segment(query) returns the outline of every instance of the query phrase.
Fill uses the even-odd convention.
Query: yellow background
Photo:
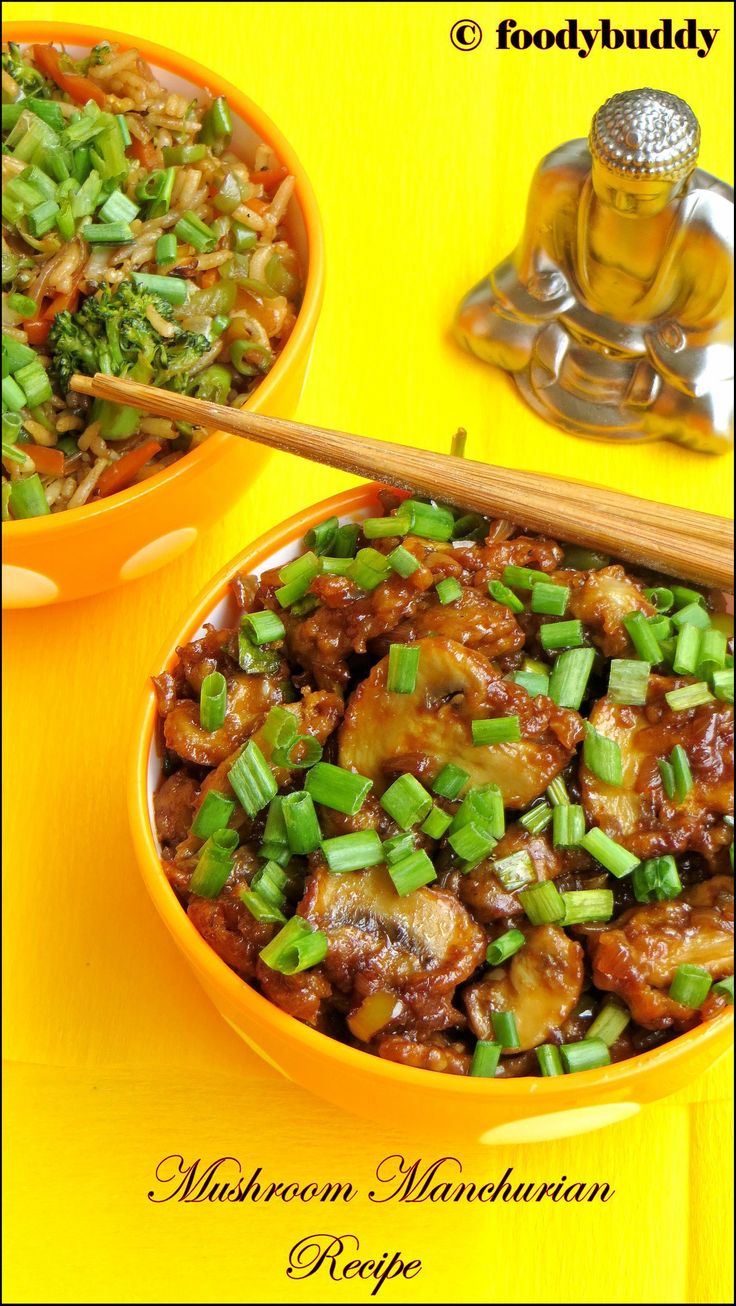
[[[333,1112],[264,1066],[216,1016],[155,916],[133,862],[125,815],[124,773],[131,715],[161,641],[192,595],[244,543],[292,511],[350,483],[346,476],[274,455],[234,509],[178,563],[125,589],[73,605],[12,614],[6,623],[6,940],[9,1173],[7,1299],[21,1301],[369,1301],[369,1288],[285,1280],[286,1256],[294,1241],[321,1228],[357,1233],[366,1256],[394,1247],[424,1262],[422,1275],[378,1301],[720,1302],[729,1299],[730,1065],[720,1065],[694,1087],[607,1131],[553,1144],[462,1151],[468,1176],[493,1179],[509,1164],[521,1178],[608,1180],[617,1194],[605,1208],[388,1207],[357,1200],[343,1214],[316,1207],[152,1206],[145,1200],[158,1159],[171,1152],[211,1158],[230,1152],[274,1178],[348,1178],[365,1193],[376,1162],[392,1151],[432,1158],[452,1150],[452,1121],[445,1136],[416,1143]],[[593,109],[614,90],[653,83],[686,96],[702,121],[702,166],[729,176],[732,6],[724,4],[479,4],[7,3],[8,19],[73,19],[142,34],[216,67],[263,105],[292,141],[312,178],[321,205],[327,239],[327,294],[300,418],[444,450],[459,422],[470,430],[469,454],[510,465],[548,469],[717,512],[729,512],[730,459],[711,460],[668,445],[633,448],[586,444],[544,425],[524,408],[504,379],[454,348],[446,331],[458,296],[515,244],[534,162],[562,140],[585,134]],[[690,53],[497,53],[493,28],[502,15],[534,28],[576,17],[590,27],[607,14],[619,25],[654,26],[663,15],[722,29],[707,60]],[[464,16],[482,23],[485,40],[473,54],[453,50],[448,29]]]

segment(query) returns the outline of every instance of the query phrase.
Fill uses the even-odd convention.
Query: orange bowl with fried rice
[[[144,468],[139,481],[104,497],[41,516],[3,522],[3,607],[32,607],[79,598],[143,576],[181,554],[215,520],[235,502],[263,465],[267,451],[215,432],[181,456]],[[324,253],[321,221],[311,185],[291,147],[271,121],[240,90],[184,56],[131,36],[70,23],[16,23],[4,25],[3,39],[21,45],[60,43],[73,58],[81,58],[102,40],[138,52],[162,87],[189,99],[225,96],[233,118],[232,152],[250,164],[259,146],[267,147],[284,173],[296,179],[283,224],[299,258],[303,293],[292,329],[271,367],[242,400],[248,409],[273,415],[289,415],[297,403],[306,374],[322,298]]]
[[[691,1084],[726,1052],[732,1040],[733,1008],[663,1044],[604,1067],[560,1077],[489,1079],[437,1073],[373,1056],[319,1032],[272,1003],[226,964],[184,911],[166,873],[155,825],[154,798],[164,772],[164,754],[154,687],[149,684],[135,722],[129,780],[129,811],[135,853],[153,903],[177,946],[222,1017],[255,1052],[287,1078],[340,1108],[381,1122],[389,1118],[398,1130],[486,1144],[533,1142],[579,1134],[635,1116],[643,1106]],[[335,517],[345,524],[381,513],[378,485],[363,485],[315,505],[264,534],[221,570],[171,632],[152,668],[154,674],[175,669],[178,649],[201,636],[207,623],[218,629],[228,624],[236,607],[230,584],[240,572],[259,575],[298,557],[303,536],[328,518]]]

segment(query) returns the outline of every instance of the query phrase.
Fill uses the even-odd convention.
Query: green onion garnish
[[[519,818],[519,823],[530,833],[534,835],[541,833],[549,824],[553,817],[553,809],[546,802],[542,802],[533,807]]]
[[[672,585],[673,599],[675,606],[680,609],[692,603],[699,604],[705,608],[705,599],[701,593],[690,588],[679,585]]]
[[[363,534],[366,539],[373,539],[391,537],[399,537],[408,534],[408,526],[406,522],[395,516],[384,516],[384,517],[364,519],[361,523]]]
[[[683,888],[674,858],[670,854],[646,860],[635,868],[632,877],[632,890],[637,901],[644,903],[670,900],[679,896]]]
[[[485,746],[518,741],[522,739],[518,714],[506,717],[472,720],[471,725],[472,742],[476,746]]]
[[[508,586],[497,580],[492,580],[488,582],[488,590],[491,597],[498,602],[508,607],[510,611],[517,613],[524,610],[524,604],[513,592]]]
[[[200,724],[203,729],[210,732],[218,730],[223,726],[225,720],[227,708],[227,684],[224,676],[220,672],[216,671],[204,677],[201,685],[200,696]]]
[[[337,557],[352,558],[355,554],[357,542],[360,532],[360,526],[356,523],[346,523],[338,528],[335,540],[331,550],[333,555]]]
[[[280,924],[286,921],[284,914],[280,907],[266,899],[254,889],[247,887],[243,887],[238,892],[238,896],[254,918],[260,922]]]
[[[380,838],[374,828],[324,840],[321,846],[330,871],[337,874],[366,869],[384,861],[384,855]]]
[[[565,914],[562,922],[562,926],[569,926],[574,924],[598,921],[609,921],[613,915],[614,909],[613,891],[605,889],[584,890],[564,892],[562,896],[565,908]]]
[[[553,843],[555,847],[569,848],[578,846],[585,832],[585,818],[582,806],[575,804],[563,805],[555,806],[553,813]]]
[[[531,698],[541,695],[547,695],[549,691],[550,679],[547,673],[531,671],[518,671],[513,674],[512,679],[514,683],[519,685],[524,688]]]
[[[479,1040],[475,1047],[469,1073],[474,1077],[495,1077],[496,1072],[501,1052],[500,1044],[490,1041]]]
[[[268,861],[253,876],[251,882],[251,888],[255,890],[261,898],[279,907],[284,907],[286,899],[286,891],[289,881],[289,876],[281,866],[272,861]]]
[[[14,313],[24,318],[33,318],[39,310],[36,301],[29,296],[17,292],[7,295],[7,307]]]
[[[683,747],[678,744],[673,747],[670,757],[670,763],[672,767],[675,785],[675,791],[678,801],[682,802],[693,787],[693,779],[688,757]]]
[[[525,849],[521,849],[505,857],[492,861],[492,871],[507,892],[512,893],[536,881],[536,871],[529,852]]]
[[[40,477],[36,472],[29,477],[13,482],[10,490],[9,505],[14,518],[19,519],[29,518],[49,514],[50,510]]]
[[[188,289],[186,281],[173,276],[158,275],[133,272],[133,279],[136,284],[159,296],[171,304],[178,307],[185,303],[188,295]]]
[[[428,816],[421,826],[422,832],[432,839],[438,840],[443,836],[452,822],[452,816],[441,808],[435,805],[432,808]]]
[[[558,1047],[552,1044],[545,1044],[536,1048],[536,1054],[539,1066],[542,1076],[547,1077],[562,1075],[564,1073]]]
[[[40,361],[34,359],[34,362],[20,368],[15,373],[13,379],[15,383],[21,387],[25,395],[27,407],[33,409],[51,399],[52,393],[49,379]]]
[[[631,872],[639,863],[639,859],[608,836],[600,828],[595,827],[587,832],[580,841],[580,846],[588,852],[616,878],[622,878]]]
[[[559,654],[555,661],[549,683],[549,695],[557,705],[578,710],[585,694],[589,678],[595,659],[595,651],[591,648],[574,648]],[[543,626],[542,631],[554,628]],[[566,625],[571,623],[558,623]]]
[[[404,578],[407,578],[420,568],[420,564],[416,557],[407,549],[403,545],[399,545],[387,555],[387,560],[393,570]]]
[[[730,667],[714,672],[712,676],[712,682],[713,692],[716,698],[720,701],[730,703],[734,703],[734,668]]]
[[[28,226],[32,235],[38,239],[51,230],[55,225],[60,206],[53,200],[45,200],[29,212],[27,216]]]
[[[319,523],[308,531],[303,540],[306,549],[319,556],[329,555],[336,541],[339,527],[339,521],[337,517],[333,516]]]
[[[305,782],[305,789],[311,796],[314,802],[348,815],[354,815],[359,812],[373,784],[372,780],[329,763],[318,762],[309,772]]]
[[[415,837],[411,832],[394,836],[383,842],[382,847],[385,860],[390,865],[402,860],[415,850]]]
[[[258,746],[250,739],[228,773],[229,782],[238,799],[248,816],[253,817],[275,797],[278,787],[272,771]]]
[[[202,253],[211,252],[215,248],[217,241],[216,233],[191,211],[187,211],[179,220],[174,227],[174,234],[181,243],[192,245],[197,252]]]
[[[629,659],[612,659],[609,670],[608,696],[613,703],[628,705],[644,705],[647,699],[650,671],[649,664],[644,661]]]
[[[119,190],[113,190],[99,210],[99,217],[105,222],[113,223],[118,221],[129,223],[138,215],[139,209],[128,197]]]
[[[713,992],[725,997],[730,1004],[734,1004],[734,976],[732,975],[720,981],[713,985]]]
[[[260,959],[271,969],[286,975],[296,974],[320,963],[328,953],[328,938],[323,932],[315,929],[310,923],[299,916],[293,916],[275,937],[260,952]]]
[[[560,1046],[560,1053],[563,1065],[566,1073],[575,1073],[609,1065],[611,1060],[609,1050],[605,1043],[599,1038],[587,1038],[579,1042]]]
[[[276,795],[269,804],[264,831],[264,842],[286,846],[288,841],[282,809],[283,799],[280,795]]]
[[[434,504],[429,504],[413,499],[407,499],[402,502],[397,510],[397,516],[406,519],[408,533],[424,538],[448,542],[452,537],[454,528],[454,518],[451,512]]]
[[[669,991],[669,996],[672,1000],[692,1009],[699,1009],[705,1000],[711,988],[712,982],[711,977],[708,971],[696,965],[685,964],[678,967],[673,978]]]
[[[308,791],[299,791],[284,795],[282,805],[282,814],[286,830],[289,847],[293,853],[303,855],[315,851],[321,844],[321,833],[312,797]]]
[[[418,850],[403,858],[388,865],[389,874],[399,896],[405,896],[430,883],[436,879],[436,871],[430,858],[424,850]]]
[[[12,412],[18,412],[26,405],[26,397],[22,389],[15,380],[13,376],[5,376],[2,380],[2,399],[4,407],[8,409]]]
[[[243,614],[242,621],[243,625],[249,627],[253,642],[258,645],[270,643],[283,639],[286,633],[284,625],[279,616],[270,610],[263,610],[256,612]]]
[[[495,845],[496,841],[487,829],[471,822],[465,825],[448,836],[448,841],[453,850],[464,864],[463,870],[470,870],[487,856]]]
[[[189,887],[191,893],[201,897],[214,898],[220,893],[231,873],[233,862],[233,854],[238,845],[239,839],[236,831],[228,829],[221,829],[212,833],[202,848]]]
[[[699,661],[701,642],[701,630],[693,624],[687,624],[682,627],[677,636],[672,664],[673,669],[677,674],[694,675]]]
[[[491,1016],[494,1038],[502,1049],[520,1049],[520,1041],[514,1012],[504,1011],[492,1011]]]
[[[507,931],[489,945],[486,952],[486,959],[489,965],[493,967],[499,966],[516,954],[525,944],[525,935],[519,930],[514,928]]]
[[[672,614],[671,620],[678,630],[689,624],[693,625],[702,630],[708,628],[711,624],[709,612],[699,603],[693,602]]]
[[[439,600],[442,605],[448,605],[457,602],[462,596],[463,591],[461,586],[457,579],[448,577],[438,582],[435,588]]]
[[[541,645],[547,651],[568,648],[582,647],[584,638],[582,621],[576,620],[570,620],[545,624],[541,626],[539,634]]]
[[[570,804],[570,800],[564,776],[558,775],[554,779],[547,787],[547,796],[553,807]]]
[[[583,748],[584,763],[591,772],[604,783],[614,786],[621,786],[623,782],[623,768],[620,747],[616,741],[598,733],[590,723],[586,721],[585,726],[586,731]]]
[[[613,1046],[631,1020],[630,1012],[616,1001],[607,998],[597,1015],[587,1030],[587,1039],[599,1039],[608,1047]]]
[[[531,924],[538,925],[562,921],[565,914],[565,905],[563,899],[552,880],[533,884],[530,888],[519,891],[519,900]]]
[[[225,141],[232,135],[233,129],[232,119],[228,103],[224,96],[219,96],[214,99],[211,106],[202,119],[202,124],[199,138],[207,144],[214,144],[220,141]]]
[[[129,224],[119,221],[106,223],[91,223],[84,226],[81,230],[81,234],[89,244],[123,244],[132,242],[135,238]]]
[[[669,612],[674,602],[674,592],[670,589],[665,587],[645,588],[645,597],[654,605],[658,612],[663,613]]]
[[[652,617],[648,617],[647,621],[654,637],[661,648],[663,643],[669,639],[673,634],[674,628],[669,618],[662,615]]]
[[[727,652],[727,638],[725,633],[715,627],[701,632],[701,638],[698,662],[696,670],[699,679],[704,680],[710,679],[715,671],[721,670],[725,667]]]
[[[191,833],[199,838],[206,839],[218,831],[226,827],[235,810],[235,803],[216,790],[212,789],[207,792],[198,810],[191,827]]]
[[[321,555],[321,566],[322,574],[327,574],[349,576],[352,565],[352,559],[332,557],[327,555]]]
[[[689,710],[713,701],[713,697],[704,681],[699,683],[685,686],[665,694],[665,700],[674,711]]]
[[[546,584],[549,580],[548,575],[543,572],[527,568],[512,565],[505,567],[502,576],[502,581],[505,586],[517,589],[532,590],[535,584]]]
[[[279,572],[279,578],[283,583],[282,588],[275,590],[275,596],[282,607],[288,607],[296,600],[304,596],[308,591],[312,581],[320,572],[320,560],[313,552],[309,551],[285,566]]]
[[[420,645],[406,645],[392,644],[389,653],[387,679],[386,684],[389,692],[401,694],[410,694],[415,691],[421,650]]]
[[[371,592],[389,576],[391,567],[385,555],[372,548],[365,548],[358,550],[348,574],[355,584],[361,588]]]
[[[187,165],[198,162],[207,155],[207,148],[205,144],[185,144],[176,146],[164,147],[162,151],[163,161],[167,167]]]
[[[557,616],[564,616],[569,599],[570,591],[568,587],[548,581],[536,583],[532,588],[531,611],[539,614]]]
[[[653,665],[657,664],[662,661],[662,651],[653,631],[642,611],[635,611],[624,616],[622,622],[636,651],[641,659]]]
[[[425,788],[413,775],[407,773],[397,778],[386,790],[380,800],[381,805],[402,830],[407,830],[427,817],[432,807],[432,798]]]
[[[432,785],[433,792],[440,796],[452,801],[457,798],[469,779],[469,774],[461,768],[452,763],[447,763],[439,772]]]

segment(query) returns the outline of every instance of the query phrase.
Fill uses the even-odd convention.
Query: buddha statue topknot
[[[517,249],[465,297],[458,310],[455,329],[460,341],[481,358],[511,372],[523,397],[536,412],[564,430],[587,437],[627,440],[670,439],[700,451],[719,452],[731,446],[733,435],[733,192],[725,183],[696,167],[701,133],[695,115],[685,102],[669,92],[642,89],[615,94],[595,113],[588,141],[568,141],[541,161],[531,185],[524,233]]]

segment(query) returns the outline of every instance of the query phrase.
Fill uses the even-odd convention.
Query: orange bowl
[[[134,743],[129,782],[130,817],[135,850],[148,891],[173,938],[222,1016],[249,1046],[283,1075],[340,1107],[407,1130],[432,1130],[439,1138],[450,1135],[485,1143],[538,1141],[585,1132],[636,1114],[645,1103],[666,1096],[694,1080],[729,1048],[734,1015],[731,1010],[658,1048],[608,1067],[559,1078],[529,1078],[493,1081],[445,1075],[398,1065],[350,1047],[308,1028],[268,1001],[233,972],[207,944],[184,912],[162,869],[153,820],[152,798],[162,771],[156,731],[157,712],[153,688],[148,688],[134,728]],[[376,485],[364,485],[321,502],[267,533],[237,556],[208,585],[168,639],[153,669],[155,674],[174,667],[176,647],[197,637],[205,621],[223,626],[236,610],[228,587],[237,571],[258,572],[293,558],[306,531],[330,515],[353,521],[379,512]]]
[[[2,524],[3,607],[32,607],[83,597],[145,575],[179,555],[240,496],[268,455],[265,450],[222,433],[214,433],[204,444],[145,481],[100,502],[43,517]],[[289,215],[292,236],[306,272],[304,296],[293,332],[274,366],[255,391],[246,407],[273,416],[289,416],[297,403],[305,379],[323,293],[324,252],[321,220],[311,185],[291,146],[262,110],[233,85],[186,57],[137,37],[90,26],[64,22],[14,22],[3,26],[3,39],[22,43],[60,41],[73,53],[81,53],[105,38],[137,48],[166,85],[192,95],[204,89],[227,97],[234,118],[234,149],[251,152],[258,142],[267,142],[297,180]]]

